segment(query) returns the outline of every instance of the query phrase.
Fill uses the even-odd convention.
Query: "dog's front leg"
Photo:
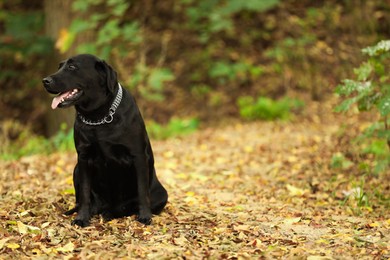
[[[72,224],[84,227],[89,225],[89,221],[91,217],[91,174],[90,169],[88,166],[88,162],[83,160],[79,160],[78,164],[79,184],[78,182],[79,187],[76,189],[77,195],[77,200],[78,213],[76,217],[72,222]]]
[[[147,159],[144,155],[135,157],[135,165],[137,177],[138,197],[139,212],[138,213],[137,220],[142,223],[147,225],[151,224],[152,217],[150,197],[149,184],[149,168]]]

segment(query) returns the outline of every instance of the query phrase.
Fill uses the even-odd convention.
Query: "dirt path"
[[[133,217],[118,219],[105,223],[99,218],[93,219],[91,227],[80,229],[70,225],[71,219],[60,214],[74,204],[71,175],[75,160],[74,154],[56,154],[49,156],[33,156],[11,163],[1,163],[0,246],[0,258],[38,257],[42,259],[59,257],[69,259],[109,259],[128,258],[169,259],[175,258],[192,259],[255,259],[259,258],[328,259],[385,259],[390,257],[390,213],[383,207],[365,208],[359,217],[354,215],[354,201],[350,200],[342,206],[345,194],[354,190],[352,176],[330,168],[330,159],[337,150],[337,135],[341,129],[333,118],[322,117],[321,124],[313,124],[317,119],[298,121],[291,123],[262,122],[231,125],[227,127],[205,129],[187,137],[153,142],[156,158],[156,166],[159,177],[168,189],[170,196],[168,208],[160,215],[154,217],[152,225],[147,227],[138,224]],[[379,179],[372,182],[378,187],[382,185]]]

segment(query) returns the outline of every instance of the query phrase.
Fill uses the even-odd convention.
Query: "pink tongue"
[[[66,92],[58,96],[57,96],[54,98],[53,99],[51,106],[52,109],[56,109],[61,102],[63,98],[64,98],[71,93],[71,91],[67,91],[69,92]]]

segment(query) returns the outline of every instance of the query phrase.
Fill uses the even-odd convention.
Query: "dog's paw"
[[[78,207],[76,205],[75,207],[69,210],[64,212],[63,214],[68,216],[73,214],[74,213],[78,211]]]
[[[74,219],[71,223],[73,224],[71,225],[76,225],[81,227],[85,227],[89,225],[90,224],[89,220],[83,219],[79,219],[78,218]]]
[[[139,222],[146,225],[150,225],[152,221],[152,217],[150,216],[142,216],[138,215],[136,219]]]

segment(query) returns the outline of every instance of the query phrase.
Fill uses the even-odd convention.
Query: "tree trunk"
[[[55,41],[59,38],[60,32],[68,29],[72,21],[79,15],[72,10],[73,0],[44,0],[45,24],[45,33]],[[62,124],[65,123],[68,129],[74,126],[73,125],[75,116],[75,111],[73,107],[64,109],[57,109],[54,111],[50,109],[51,99],[48,94],[47,105],[48,110],[45,123],[46,129],[46,135],[50,136],[58,132]],[[57,50],[54,51],[52,58],[47,60],[46,65],[46,71],[45,76],[53,73],[57,70],[59,62],[69,57],[77,54],[76,49],[79,44],[90,40],[94,38],[93,32],[89,33],[83,33],[82,35],[78,35],[72,46],[67,52],[62,54]]]

